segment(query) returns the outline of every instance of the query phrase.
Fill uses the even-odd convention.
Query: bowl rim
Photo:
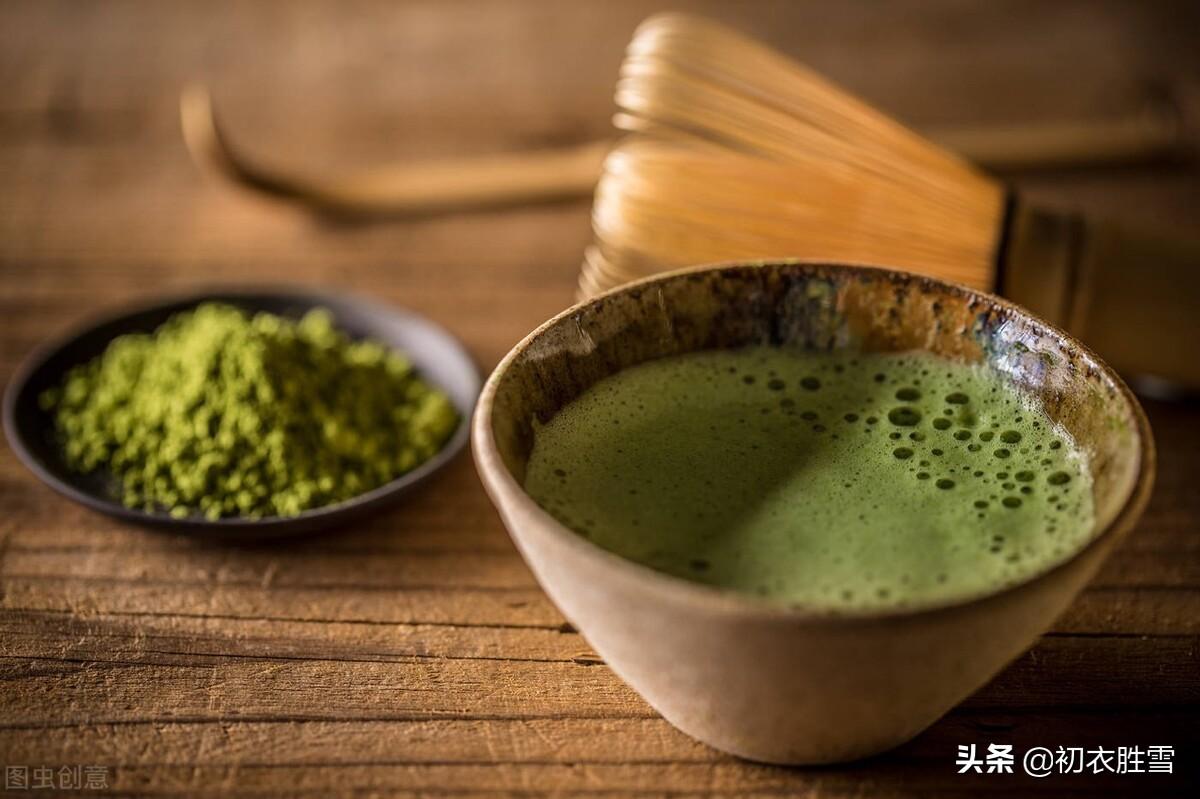
[[[775,258],[723,261],[675,269],[623,284],[571,305],[536,327],[509,351],[490,374],[478,398],[471,422],[473,456],[484,487],[503,517],[512,506],[533,518],[553,539],[621,583],[635,585],[661,598],[708,612],[753,620],[842,625],[895,621],[964,610],[1006,598],[1054,579],[1083,558],[1130,528],[1146,507],[1156,472],[1156,450],[1150,425],[1138,400],[1118,374],[1085,345],[1066,332],[1003,297],[956,283],[904,270],[863,263],[833,261],[816,258]],[[1008,311],[1041,327],[1076,351],[1114,385],[1131,411],[1138,435],[1137,473],[1128,495],[1110,522],[1070,556],[1019,581],[965,597],[914,605],[864,609],[838,609],[786,604],[737,590],[705,584],[670,575],[608,551],[562,524],[533,500],[507,468],[496,444],[492,420],[496,390],[513,363],[549,328],[608,297],[693,274],[798,266],[808,271],[832,270],[884,277],[899,276],[919,287],[929,284]],[[509,528],[510,535],[521,551],[517,534]]]
[[[446,467],[467,445],[470,435],[470,422],[481,391],[482,379],[478,364],[458,338],[441,325],[415,311],[381,302],[356,293],[340,290],[267,283],[212,284],[125,302],[88,315],[32,349],[20,362],[3,390],[2,429],[12,452],[35,477],[57,493],[81,505],[114,518],[162,530],[219,538],[232,535],[245,542],[315,532],[347,518],[378,509]],[[469,372],[473,381],[470,387],[471,401],[457,409],[462,416],[456,429],[437,452],[418,466],[375,488],[339,502],[303,511],[293,516],[269,516],[256,519],[229,516],[214,520],[191,516],[176,518],[163,513],[127,507],[118,501],[78,487],[61,478],[33,453],[17,416],[17,409],[35,374],[58,353],[102,327],[140,315],[169,309],[179,313],[209,301],[250,301],[267,298],[323,306],[332,304],[369,311],[388,318],[403,318],[439,336]]]

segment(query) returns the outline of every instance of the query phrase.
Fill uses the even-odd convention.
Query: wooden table
[[[1152,401],[1146,404],[1160,444],[1160,477],[1149,511],[1128,542],[1049,634],[1000,676],[908,746],[868,762],[840,768],[784,769],[750,764],[708,749],[674,730],[613,675],[543,596],[508,540],[466,457],[404,506],[322,538],[257,548],[211,546],[118,524],[79,508],[43,487],[0,445],[0,763],[35,768],[99,765],[109,790],[122,795],[269,795],[522,793],[859,796],[1040,795],[1192,795],[1200,751],[1200,404]],[[659,5],[649,0],[586,3],[408,2],[7,4],[0,8],[0,381],[35,344],[112,303],[205,283],[283,282],[335,286],[418,309],[457,332],[487,368],[530,328],[571,301],[577,264],[589,236],[587,203],[354,225],[328,223],[204,180],[188,162],[177,132],[175,101],[180,83],[198,75],[212,82],[234,133],[263,156],[324,170],[392,158],[487,152],[584,140],[606,134],[615,67],[634,23]],[[1165,84],[1186,104],[1200,95],[1195,4],[912,2],[884,5],[768,2],[695,5],[766,37],[917,126],[1090,117],[1129,110]],[[1022,187],[1044,199],[1195,230],[1200,188],[1197,168],[1177,165],[1022,177]],[[1049,777],[955,774],[958,744],[1034,746],[1175,746],[1175,774]]]

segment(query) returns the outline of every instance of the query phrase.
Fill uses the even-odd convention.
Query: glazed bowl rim
[[[481,390],[471,422],[472,447],[477,469],[489,497],[501,513],[518,550],[520,534],[508,524],[508,510],[515,505],[558,542],[608,576],[627,585],[636,585],[665,601],[691,606],[695,610],[782,622],[847,624],[907,619],[968,610],[1009,597],[1055,579],[1083,557],[1133,525],[1146,506],[1155,476],[1155,446],[1149,422],[1134,394],[1112,368],[1074,337],[1005,298],[959,284],[907,271],[868,264],[812,259],[780,259],[724,261],[672,270],[627,283],[573,304],[536,327],[509,351],[490,374]],[[924,293],[931,285],[1009,312],[1037,326],[1078,354],[1116,388],[1135,420],[1139,444],[1135,478],[1127,496],[1104,530],[1093,531],[1088,541],[1068,557],[1019,581],[963,597],[914,605],[861,609],[838,609],[782,603],[741,591],[705,584],[670,575],[611,552],[586,539],[541,508],[509,470],[499,452],[492,422],[496,391],[514,362],[544,333],[562,321],[607,298],[693,274],[737,271],[760,268],[801,267],[806,271],[829,270],[881,277],[900,277]]]

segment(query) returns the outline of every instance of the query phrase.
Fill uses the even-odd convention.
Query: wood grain
[[[832,769],[780,769],[738,761],[680,735],[620,681],[548,602],[516,554],[465,456],[405,505],[325,537],[256,547],[219,547],[121,525],[83,510],[45,490],[0,444],[0,764],[107,764],[112,794],[149,796],[487,795],[907,797],[946,796],[1195,796],[1200,714],[1200,402],[1146,401],[1160,447],[1159,481],[1144,520],[1052,631],[987,686],[911,743],[877,759]],[[336,223],[234,192],[195,173],[179,140],[174,103],[183,81],[203,77],[214,86],[233,132],[259,155],[319,171],[396,160],[580,142],[607,134],[611,89],[624,42],[638,20],[659,7],[647,0],[605,3],[375,2],[189,2],[9,3],[0,14],[0,382],[34,346],[117,303],[207,284],[280,282],[335,286],[417,309],[454,330],[485,368],[538,323],[569,303],[589,226],[584,202],[354,226]],[[1126,112],[1166,86],[1186,107],[1200,96],[1199,11],[1191,3],[1058,2],[833,4],[757,0],[676,4],[712,14],[766,38],[917,126],[1081,119]],[[1180,165],[1038,176],[1020,184],[1038,199],[1196,232],[1200,170]],[[1029,777],[954,774],[958,744],[1034,746],[1175,745],[1174,775]]]

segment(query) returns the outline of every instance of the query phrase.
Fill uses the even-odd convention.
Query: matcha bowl
[[[860,759],[906,742],[994,676],[1052,625],[1142,513],[1153,481],[1154,453],[1150,428],[1134,397],[1115,374],[1083,346],[1003,299],[918,276],[865,267],[783,262],[726,265],[682,271],[635,283],[573,307],[536,329],[500,363],[483,390],[473,421],[473,448],[482,481],[527,563],[551,599],[620,677],[679,729],[719,749],[754,760],[785,764],[817,764]],[[1020,580],[944,601],[851,610],[772,602],[754,595],[677,578],[608,552],[558,521],[528,495],[523,486],[537,427],[600,380],[647,361],[699,351],[737,349],[758,345],[870,353],[923,352],[992,370],[1000,379],[1034,398],[1085,454],[1095,512],[1094,530],[1079,550]]]

